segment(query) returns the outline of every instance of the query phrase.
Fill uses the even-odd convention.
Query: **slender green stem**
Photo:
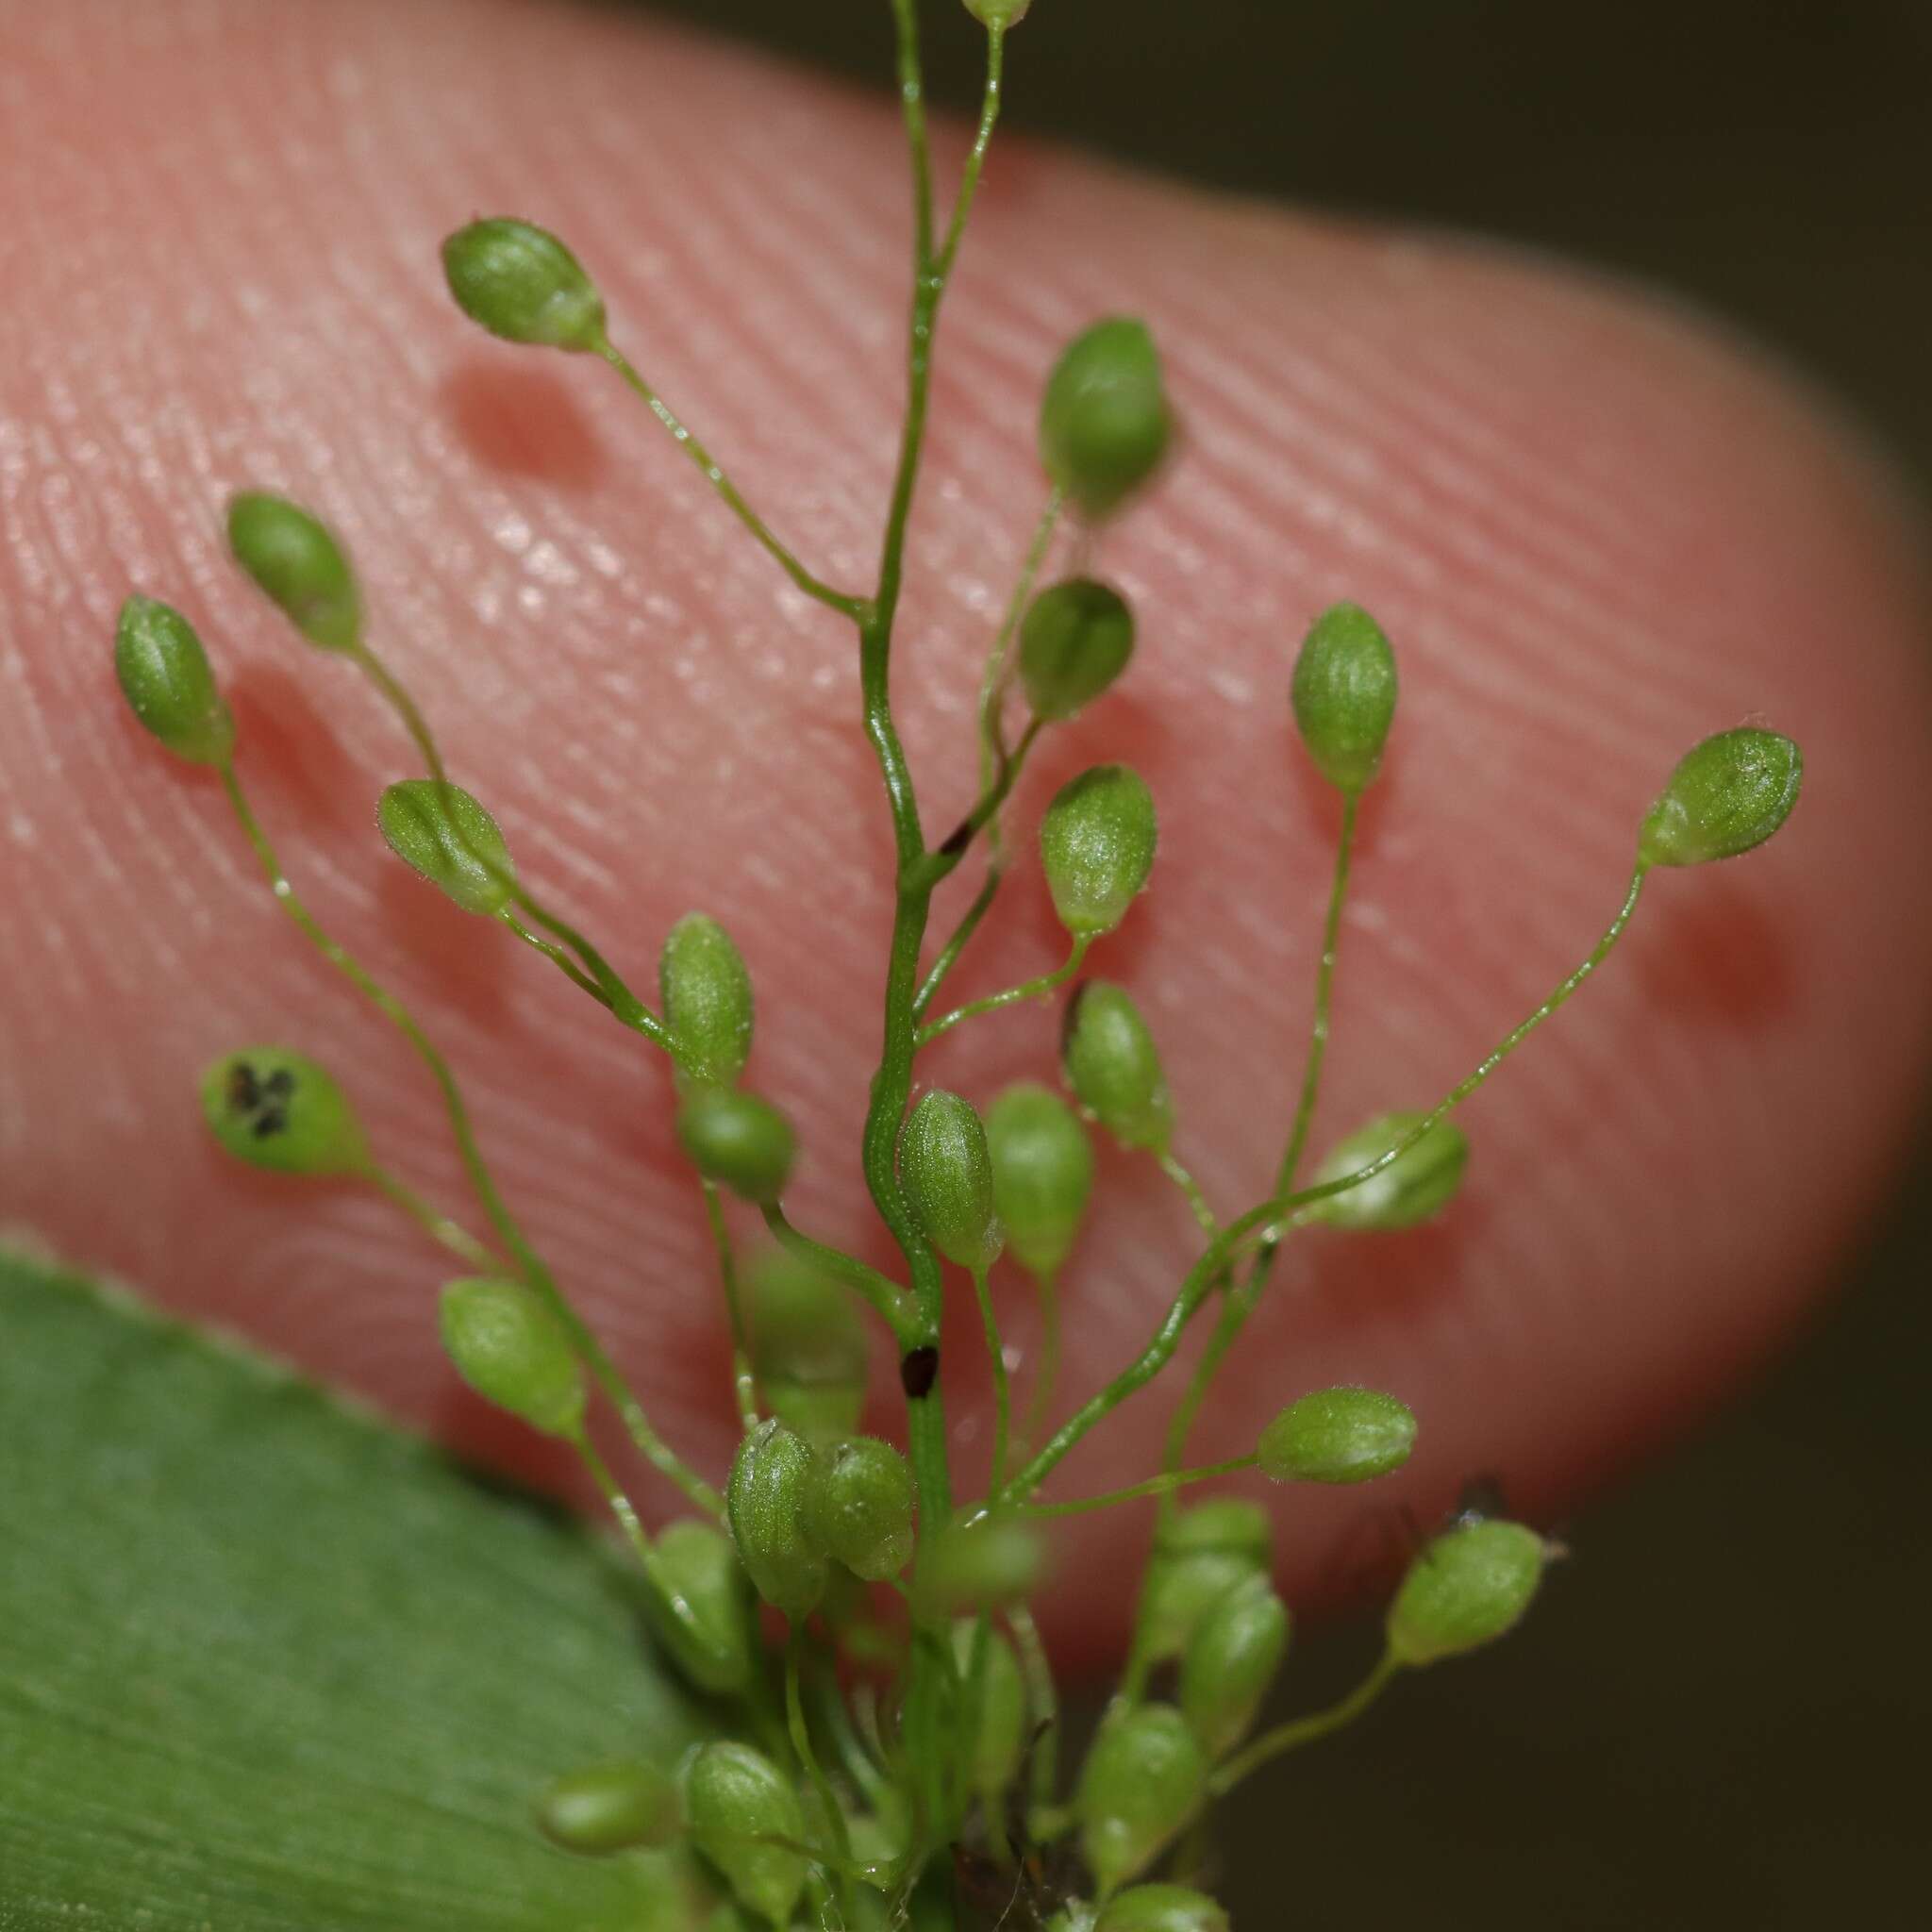
[[[1026,552],[1013,591],[983,672],[976,716],[980,756],[981,790],[989,788],[1006,758],[1004,728],[1004,700],[1009,683],[1011,648],[1030,601],[1033,588],[1052,545],[1064,507],[1064,492],[1056,486],[1049,493]],[[997,822],[989,826],[989,843],[996,852],[999,841]]]
[[[988,1269],[982,1265],[972,1272],[991,1368],[994,1392],[994,1433],[990,1487],[990,1494],[999,1495],[1004,1486],[1010,1433],[1010,1388],[1002,1338],[990,1289]]]
[[[1134,1485],[1094,1496],[1052,1503],[1030,1503],[1024,1506],[1025,1515],[1050,1517],[1085,1513],[1143,1498],[1164,1496],[1176,1490],[1194,1483],[1247,1470],[1257,1464],[1257,1454],[1252,1453],[1217,1463],[1185,1470],[1164,1472]]]
[[[1078,974],[1095,935],[1085,933],[1075,936],[1066,960],[1053,972],[956,1008],[938,1021],[922,1027],[916,1037],[916,1045],[923,1048],[968,1019],[1033,999],[1048,996]]]
[[[619,1524],[627,1541],[649,1575],[652,1570],[650,1542],[632,1502],[611,1471],[592,1444],[587,1432],[580,1425],[568,1437]]]
[[[1333,979],[1339,952],[1341,921],[1349,886],[1358,809],[1358,795],[1345,795],[1319,958],[1309,1037],[1299,1099],[1276,1178],[1276,1196],[1288,1194],[1306,1146],[1318,1101],[1330,1033]],[[1261,1247],[1245,1281],[1232,1291],[1224,1304],[1214,1332],[1171,1420],[1164,1457],[1168,1467],[1178,1467],[1185,1457],[1188,1440],[1218,1372],[1265,1291],[1279,1243],[1272,1241]],[[1171,1517],[1173,1505],[1163,1504],[1163,1520]]]
[[[1359,1186],[1396,1161],[1476,1091],[1535,1029],[1558,1011],[1605,961],[1621,939],[1634,914],[1649,867],[1641,859],[1632,874],[1622,906],[1590,954],[1526,1018],[1516,1026],[1441,1102],[1416,1124],[1404,1137],[1371,1162],[1346,1175],[1279,1196],[1275,1205],[1276,1217],[1286,1227],[1295,1211]],[[1278,1239],[1279,1229],[1269,1229],[1266,1239]]]
[[[1057,1273],[1044,1270],[1034,1276],[1041,1313],[1041,1339],[1039,1359],[1023,1429],[1023,1438],[1030,1445],[1049,1420],[1059,1371],[1061,1351],[1061,1314]]]
[[[564,947],[529,929],[518,917],[513,908],[506,906],[495,916],[514,936],[552,961],[574,984],[600,1004],[609,1008],[612,1002],[604,990],[577,966]]]
[[[824,1644],[813,1642],[810,1651],[811,1669],[808,1688],[821,1725],[831,1740],[847,1776],[875,1812],[884,1807],[890,1788],[872,1754],[855,1727],[837,1677],[834,1654]]]
[[[475,1270],[492,1275],[501,1275],[507,1267],[502,1257],[448,1216],[440,1211],[388,1169],[373,1164],[366,1174],[370,1182],[431,1237]]]
[[[935,272],[941,280],[949,277],[958,252],[1002,104],[1005,28],[996,25],[989,27],[986,71],[981,110],[974,143],[964,166],[948,230],[935,263]]]
[[[994,822],[1024,766],[1025,759],[1044,728],[1045,720],[1033,718],[1009,756],[1002,749],[990,782],[986,782],[970,813],[941,844],[925,855],[910,884],[930,891],[958,869],[977,835]]]
[[[836,1861],[830,1868],[839,1879],[840,1905],[848,1916],[856,1908],[847,1890],[854,1857],[843,1811],[812,1743],[802,1702],[800,1662],[802,1649],[808,1639],[802,1623],[792,1623],[785,1653],[784,1684],[787,1724],[791,1743],[824,1814],[824,1829],[830,1834]]]
[[[908,1300],[905,1291],[896,1283],[856,1257],[805,1235],[791,1224],[780,1206],[769,1203],[762,1210],[768,1228],[786,1250],[807,1265],[854,1290],[878,1312],[903,1346],[916,1346],[918,1315]]]
[[[776,536],[744,498],[721,466],[628,359],[607,337],[599,340],[594,348],[667,430],[681,450],[698,467],[708,483],[802,592],[855,622],[864,614],[864,599],[836,589],[816,575]]]
[[[756,1427],[759,1419],[757,1391],[733,1246],[717,1186],[707,1178],[700,1178],[708,1226],[718,1262],[721,1288],[725,1305],[732,1345],[732,1366],[734,1393],[741,1424],[747,1432]]]
[[[1140,1356],[1075,1412],[1007,1486],[1003,1500],[1026,1500],[1051,1471],[1093,1426],[1151,1380],[1171,1361],[1187,1326],[1243,1240],[1280,1214],[1282,1205],[1270,1199],[1224,1227],[1190,1272],[1156,1332]]]
[[[516,876],[465,841],[466,855],[482,866],[508,893],[515,907],[576,955],[585,972],[570,975],[600,1001],[620,1022],[669,1053],[687,1073],[691,1071],[685,1054],[658,1017],[636,995],[590,940],[537,900]],[[450,801],[452,786],[439,745],[425,717],[408,688],[371,646],[361,641],[351,655],[381,697],[390,706],[413,742],[438,792],[446,826],[453,838],[463,841],[461,823]]]
[[[438,1086],[459,1157],[477,1200],[522,1277],[547,1304],[603,1391],[621,1415],[635,1445],[651,1464],[681,1489],[693,1505],[719,1518],[724,1514],[722,1497],[684,1464],[655,1431],[643,1409],[605,1351],[562,1292],[510,1212],[482,1156],[465,1101],[450,1066],[408,1009],[325,931],[296,894],[230,763],[222,768],[223,786],[233,814],[254,852],[280,908],[317,949],[407,1040]]]
[[[922,1019],[966,946],[990,909],[998,890],[1003,871],[1002,861],[993,860],[974,899],[946,942],[918,991],[913,1003],[914,1020]]]
[[[1385,1652],[1370,1674],[1351,1692],[1325,1710],[1284,1724],[1263,1734],[1218,1768],[1208,1780],[1210,1796],[1223,1797],[1253,1772],[1281,1755],[1328,1736],[1354,1722],[1371,1707],[1392,1681],[1400,1667],[1393,1655]]]
[[[1202,1231],[1212,1241],[1219,1232],[1219,1223],[1202,1189],[1190,1172],[1168,1151],[1163,1150],[1157,1157],[1159,1167],[1182,1193]]]

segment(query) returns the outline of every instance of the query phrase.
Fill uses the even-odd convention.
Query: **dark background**
[[[1230,1899],[1243,1932],[1416,1923],[1502,1931],[1612,1927],[1904,1927],[1925,1923],[1932,1835],[1932,1552],[1925,1536],[1932,1162],[1923,1145],[1907,1187],[1831,1317],[1749,1400],[1571,1529],[1577,1556],[1521,1634],[1491,1654],[1416,1677],[1362,1730],[1252,1786],[1230,1830]],[[1536,0],[1039,0],[1011,42],[1010,124],[1244,191],[1494,232],[1622,268],[1721,308],[1827,379],[1925,479],[1932,453],[1932,0],[1631,0],[1597,7]],[[656,0],[656,9],[882,85],[890,54],[886,0]],[[926,0],[934,95],[963,108],[977,101],[979,36],[960,6]],[[1337,1630],[1306,1639],[1290,1686],[1298,1709],[1346,1683],[1373,1648],[1368,1632]]]

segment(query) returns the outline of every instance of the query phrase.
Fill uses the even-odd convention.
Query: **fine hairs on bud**
[[[1043,872],[1060,922],[1074,938],[1097,936],[1116,928],[1149,878],[1158,841],[1158,824],[1152,796],[1142,779],[1124,764],[1094,766],[1073,779],[1056,794],[1042,820],[1040,836]]]
[[[744,1566],[760,1596],[796,1622],[809,1615],[824,1595],[826,1580],[826,1552],[811,1532],[806,1514],[808,1492],[814,1480],[814,1455],[808,1443],[774,1418],[761,1424],[742,1440],[728,1481],[726,1498],[732,1535]]]
[[[1263,1474],[1274,1481],[1310,1481],[1333,1485],[1364,1482],[1391,1474],[1408,1460],[1418,1429],[1413,1412],[1392,1396],[1367,1389],[1341,1387],[1313,1391],[1286,1407],[1262,1432],[1257,1457]]]
[[[742,957],[724,926],[705,914],[693,912],[679,920],[667,936],[659,957],[659,985],[664,1022],[689,1065],[689,1074],[680,1067],[678,1079],[724,1086],[734,1085],[743,1073],[750,1053],[754,1022],[753,987]]]
[[[975,1110],[959,1095],[937,1088],[925,1093],[908,1114],[899,1140],[899,1173],[908,1204],[928,1241],[946,1259],[962,1268],[988,1267],[1000,1252],[1003,1238],[993,1202],[993,1176],[985,1130]]]
[[[741,1905],[773,1927],[789,1926],[809,1869],[805,1856],[792,1848],[809,1838],[803,1809],[792,1779],[764,1754],[743,1743],[723,1741],[705,1744],[692,1755],[685,1772],[685,1807],[692,1841],[724,1878]]]
[[[1803,780],[1803,755],[1793,741],[1765,729],[1744,726],[1706,739],[1682,759],[1642,824],[1640,856],[1649,864],[1681,867],[1741,856],[1769,839],[1781,827],[1797,802]]]
[[[1056,1275],[1072,1251],[1086,1216],[1093,1187],[1094,1157],[1089,1135],[1066,1102],[1041,1084],[1023,1081],[1003,1092],[987,1111],[985,1128],[992,1173],[993,1204],[1013,1257],[1035,1276]]]
[[[137,720],[172,754],[191,762],[224,767],[232,757],[235,740],[233,717],[220,692],[198,634],[183,615],[158,600],[131,594],[122,606],[116,631],[115,666],[119,685]]]
[[[1124,990],[1108,981],[1089,980],[1078,988],[1068,1005],[1062,1038],[1062,1062],[1067,1080],[1080,1105],[1124,1147],[1165,1154],[1174,1134],[1174,1114],[1161,1062],[1151,1035],[1136,1005]]]
[[[425,778],[402,781],[386,788],[377,804],[377,827],[392,851],[465,911],[492,917],[510,902],[515,881],[514,867],[499,826],[485,807],[462,788]]]
[[[1525,1525],[1502,1520],[1481,1518],[1459,1524],[1432,1540],[1416,1557],[1388,1614],[1386,1628],[1391,1654],[1402,1664],[1420,1666],[1471,1651],[1504,1636],[1524,1614],[1540,1584],[1548,1553],[1542,1539]]]
[[[532,224],[508,217],[476,221],[448,237],[442,245],[442,259],[449,291],[463,314],[493,335],[521,344],[555,347],[575,352],[596,352],[606,345],[606,315],[602,297],[574,255],[555,235]]]
[[[1393,653],[1378,624],[1360,607],[1346,603],[1334,606],[1314,622],[1297,658],[1290,693],[1297,726],[1312,759],[1328,781],[1349,796],[1359,794],[1376,775],[1396,705],[1397,682]]]

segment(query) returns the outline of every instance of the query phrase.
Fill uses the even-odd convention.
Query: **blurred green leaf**
[[[177,1324],[74,1275],[0,1253],[0,1932],[91,1924],[174,1932],[676,1932],[709,1921],[716,1898],[680,1853],[584,1861],[549,1849],[528,1821],[534,1792],[556,1774],[620,1752],[669,1760],[710,1726],[646,1648],[617,1557],[552,1509],[476,1483],[440,1455],[248,1351]]]

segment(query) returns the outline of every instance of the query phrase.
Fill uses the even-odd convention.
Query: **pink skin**
[[[386,1155],[441,1202],[464,1200],[428,1083],[383,1025],[312,958],[254,879],[211,780],[164,758],[119,707],[108,647],[117,603],[136,585],[193,616],[236,701],[244,776],[315,909],[425,1015],[458,1063],[515,1204],[673,1440],[716,1477],[732,1445],[719,1309],[695,1191],[672,1141],[665,1068],[535,958],[446,906],[381,851],[373,798],[413,766],[403,740],[343,666],[307,652],[222,558],[221,506],[238,486],[280,487],[320,508],[353,546],[382,647],[433,713],[453,765],[498,813],[525,872],[649,990],[662,932],[695,905],[740,938],[763,998],[752,1078],[803,1130],[794,1218],[888,1263],[856,1167],[888,911],[886,809],[859,732],[850,633],[791,590],[603,369],[487,341],[449,308],[435,263],[439,237],[479,211],[524,213],[563,233],[602,283],[622,341],[808,559],[856,588],[872,570],[893,441],[906,268],[900,135],[890,108],[648,28],[500,0],[158,9],[72,0],[11,14],[0,175],[10,183],[0,339],[0,857],[10,926],[0,1049],[0,1222],[302,1360],[397,1414],[555,1479],[562,1470],[482,1414],[438,1355],[431,1303],[447,1260],[374,1197],[237,1171],[207,1144],[192,1096],[206,1059],[258,1039],[316,1052],[349,1084]],[[1291,738],[1285,680],[1306,621],[1342,595],[1377,611],[1401,655],[1403,711],[1365,822],[1316,1149],[1375,1111],[1428,1104],[1583,955],[1621,897],[1640,815],[1681,750],[1758,713],[1804,741],[1809,789],[1787,834],[1748,860],[1657,878],[1621,958],[1466,1112],[1475,1150],[1465,1195],[1440,1225],[1400,1237],[1300,1241],[1198,1435],[1204,1457],[1241,1452],[1286,1398],[1338,1378],[1392,1389],[1423,1421],[1411,1473],[1372,1494],[1278,1495],[1291,1587],[1305,1600],[1373,1561],[1401,1502],[1433,1511],[1475,1470],[1544,1514],[1704,1411],[1809,1309],[1892,1167],[1932,1034],[1925,573],[1883,473],[1814,397],[1707,322],[1574,273],[1437,237],[1369,231],[1203,198],[1014,142],[998,148],[947,323],[895,687],[934,839],[967,804],[976,670],[1039,504],[1033,403],[1056,345],[1096,312],[1144,313],[1164,344],[1186,436],[1180,461],[1096,552],[1141,612],[1141,649],[1123,691],[1046,741],[1019,795],[1004,927],[958,974],[961,998],[1049,968],[1061,947],[1029,847],[1041,801],[1083,762],[1125,757],[1153,783],[1164,822],[1154,887],[1091,962],[1141,998],[1169,1059],[1184,1158],[1227,1212],[1265,1191],[1295,1091],[1337,809]],[[1140,1347],[1194,1249],[1186,1208],[1144,1162],[1103,1155],[1105,1203],[1069,1285],[1070,1387],[1084,1392]],[[1080,1524],[1055,1624],[1076,1646],[1117,1642],[1145,1507]],[[976,1101],[1051,1067],[1056,1016],[1033,1008],[975,1022],[921,1064]],[[1061,1494],[1135,1479],[1156,1466],[1166,1401],[1155,1392],[1067,1465]],[[987,1379],[962,1276],[945,1374],[962,1480],[984,1467]],[[1023,1357],[1036,1331],[1016,1274],[998,1292]]]

